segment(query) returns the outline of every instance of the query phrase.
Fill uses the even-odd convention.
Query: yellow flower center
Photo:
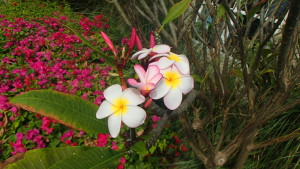
[[[126,114],[128,110],[128,105],[127,107],[128,101],[128,100],[124,98],[120,98],[122,97],[118,98],[113,101],[113,106],[112,104],[111,109],[114,113],[114,115],[117,115]]]
[[[168,57],[168,59],[173,60],[176,62],[181,62],[181,58],[177,55],[173,53],[171,53]]]
[[[169,71],[171,72],[166,72],[164,75],[166,79],[165,78],[165,83],[169,86],[171,86],[171,88],[176,88],[181,84],[180,75],[179,73],[174,71],[175,72],[173,72]]]

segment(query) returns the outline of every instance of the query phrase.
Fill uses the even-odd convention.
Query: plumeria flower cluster
[[[179,107],[182,101],[183,94],[189,93],[194,88],[194,81],[190,74],[190,69],[188,60],[185,55],[179,55],[171,52],[171,47],[165,44],[155,45],[153,33],[150,37],[150,49],[143,48],[139,39],[135,32],[134,28],[129,43],[129,49],[126,56],[122,56],[118,63],[117,51],[113,44],[105,33],[101,32],[102,36],[110,49],[113,51],[119,75],[121,80],[122,86],[116,84],[109,87],[104,91],[104,96],[106,100],[102,102],[96,114],[97,119],[102,119],[108,117],[108,125],[109,131],[112,137],[117,137],[119,134],[122,122],[131,128],[136,128],[144,123],[146,116],[145,110],[137,106],[146,100],[146,96],[151,98],[145,103],[145,107],[149,105],[153,99],[159,99],[163,98],[163,102],[168,109],[173,110]],[[122,75],[122,70],[135,43],[137,44],[139,51],[132,55],[130,59],[134,59],[143,60],[143,65],[136,64],[133,67],[140,81],[133,78],[127,79],[128,84],[135,88],[127,88]]]

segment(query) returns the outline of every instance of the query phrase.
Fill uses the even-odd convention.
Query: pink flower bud
[[[117,53],[112,42],[108,36],[103,32],[101,30],[101,34],[104,40],[108,46],[112,51],[116,56],[116,54]]]

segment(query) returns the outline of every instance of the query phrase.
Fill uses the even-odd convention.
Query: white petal
[[[192,77],[190,76],[184,76],[186,77],[181,77],[180,80],[181,82],[179,86],[178,86],[180,90],[183,94],[186,94],[190,92],[194,87],[194,81]]]
[[[156,88],[155,88],[150,92],[149,96],[154,99],[159,99],[165,96],[169,91],[171,87],[172,86],[168,86],[165,82],[165,80],[167,79],[163,78],[157,83]]]
[[[150,61],[158,57],[165,56],[169,56],[169,54],[157,54],[153,56],[148,60]]]
[[[178,69],[180,73],[185,75],[190,73],[189,63],[184,61],[180,61],[182,62],[176,62],[174,63],[175,65]]]
[[[113,138],[117,137],[119,135],[121,124],[121,115],[113,115],[115,114],[111,115],[108,119],[108,128],[110,133]]]
[[[135,128],[143,124],[146,117],[146,113],[145,110],[137,106],[128,106],[128,110],[127,112],[122,114],[122,120],[127,126],[131,128]]]
[[[152,52],[163,54],[161,53],[166,53],[170,52],[171,49],[170,46],[166,45],[155,45],[152,50],[154,51]]]
[[[148,57],[148,55],[151,51],[152,49],[151,48],[149,49],[144,53],[143,52],[140,56],[139,54],[138,60],[140,60],[146,57],[147,55]]]
[[[182,94],[180,90],[178,89],[171,89],[164,98],[163,100],[165,105],[168,109],[173,110],[177,108],[178,108],[182,101]]]
[[[140,54],[144,53],[149,49],[144,48],[143,49],[139,51],[132,55],[131,59],[133,59],[137,58]]]
[[[113,105],[109,102],[106,100],[102,102],[97,112],[96,113],[96,118],[98,119],[102,119],[106,117],[107,117],[113,113],[112,109],[111,108]]]
[[[157,65],[159,68],[160,69],[165,69],[171,66],[175,61],[173,60],[171,60],[166,57],[161,57],[163,58],[160,58],[157,64]]]
[[[113,103],[115,99],[116,99],[122,96],[122,89],[120,85],[118,84],[114,84],[116,85],[113,85],[104,90],[103,95],[104,93],[104,96],[106,99],[107,100],[111,103]]]
[[[142,95],[141,94],[139,90],[137,89],[131,88],[127,88],[123,93],[122,99],[123,98],[127,99],[128,103],[127,105],[133,105],[135,106],[144,102],[145,101],[145,97]]]

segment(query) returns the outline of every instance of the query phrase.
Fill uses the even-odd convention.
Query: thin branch
[[[144,17],[147,21],[152,22],[152,20],[139,8],[137,8],[139,7],[135,5],[136,10]]]
[[[121,15],[127,25],[131,28],[132,28],[132,24],[129,20],[127,16],[120,5],[118,1],[119,0],[112,0],[118,11]]]
[[[272,139],[262,142],[263,143],[252,144],[247,147],[247,149],[253,151],[253,150],[262,148],[272,145],[277,144],[279,143],[288,141],[295,138],[299,138],[300,136],[300,130],[297,130],[287,135]]]
[[[154,17],[154,13],[152,12],[150,8],[145,1],[146,0],[140,0],[139,2],[145,10],[145,11],[150,18],[151,18],[152,22],[156,27],[157,29],[161,27],[161,23],[159,22],[158,18],[156,18]],[[174,47],[176,48],[178,46],[177,41],[175,41],[169,33],[163,28],[161,31],[162,36]]]

